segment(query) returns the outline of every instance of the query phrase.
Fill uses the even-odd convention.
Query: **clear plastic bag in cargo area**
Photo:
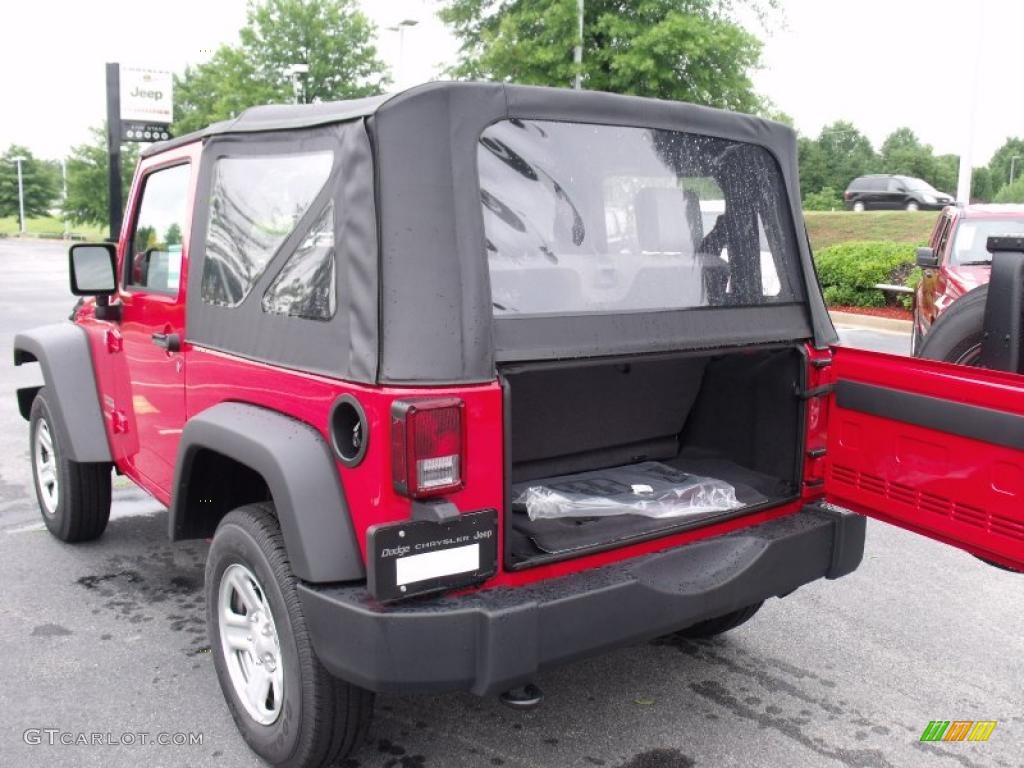
[[[655,518],[695,516],[738,508],[743,504],[737,500],[735,488],[722,480],[693,475],[657,462],[643,463],[562,476],[516,485],[514,503],[524,505],[531,520],[573,517],[590,517],[632,514]]]

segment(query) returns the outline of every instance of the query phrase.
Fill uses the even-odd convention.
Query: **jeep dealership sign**
[[[172,122],[173,108],[172,92],[173,81],[171,72],[167,71],[121,65],[120,70],[120,116],[123,121],[153,124],[168,124]]]

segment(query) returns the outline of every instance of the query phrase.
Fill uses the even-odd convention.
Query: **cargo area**
[[[506,568],[523,568],[705,525],[787,501],[798,496],[803,435],[802,385],[806,358],[793,346],[711,355],[678,354],[631,358],[515,364],[501,368],[505,388],[507,444]],[[685,474],[727,483],[734,490],[736,504],[730,508],[665,517],[648,517],[626,503],[618,514],[618,499],[650,496],[651,485],[629,485],[630,473],[621,469],[636,468],[671,478]],[[605,489],[600,516],[572,511],[566,517],[530,519],[524,499],[527,490],[568,489],[599,493]]]

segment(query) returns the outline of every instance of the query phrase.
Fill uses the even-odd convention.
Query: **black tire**
[[[103,533],[108,523],[111,503],[111,463],[78,463],[67,458],[67,447],[64,440],[64,425],[58,423],[47,401],[48,391],[44,388],[35,396],[30,412],[30,462],[32,466],[33,485],[44,522],[51,533],[61,540],[71,543],[95,539]],[[43,484],[40,480],[40,470],[37,458],[37,437],[41,428],[49,438],[56,490],[56,503],[54,507],[47,499]]]
[[[949,309],[938,317],[924,336],[923,343],[916,348],[915,355],[922,358],[971,365],[976,365],[979,358],[983,331],[984,315],[988,289],[987,285],[976,288],[955,301]]]
[[[676,636],[692,639],[710,638],[731,630],[749,621],[759,610],[763,604],[763,600],[739,610],[700,622],[675,633]]]
[[[314,653],[277,519],[271,503],[243,506],[227,514],[217,527],[208,556],[205,577],[208,631],[218,679],[236,725],[253,751],[272,765],[305,768],[327,765],[346,756],[365,739],[373,711],[374,694],[331,676]],[[280,713],[274,722],[264,725],[251,716],[238,696],[228,668],[229,661],[222,645],[218,612],[222,574],[233,564],[243,565],[256,577],[270,610],[277,633],[284,682]]]
[[[979,365],[983,335],[984,317],[988,288],[985,284],[973,290],[954,302],[952,306],[936,320],[915,353],[918,357],[973,366]],[[1017,572],[1013,569],[980,556],[976,556],[985,563],[1002,570]]]

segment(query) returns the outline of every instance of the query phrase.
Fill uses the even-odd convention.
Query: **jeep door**
[[[144,164],[136,178],[127,240],[122,236],[121,261],[121,331],[130,380],[131,402],[120,407],[130,409],[129,428],[138,431],[139,452],[128,461],[159,498],[169,496],[177,447],[185,419],[184,358],[182,347],[185,321],[184,293],[188,238],[191,222],[191,206],[194,183],[191,150],[186,149],[152,158],[160,164]]]
[[[825,488],[827,501],[966,550],[985,559],[1024,571],[1024,376],[842,347],[833,349],[834,393],[830,395]]]

